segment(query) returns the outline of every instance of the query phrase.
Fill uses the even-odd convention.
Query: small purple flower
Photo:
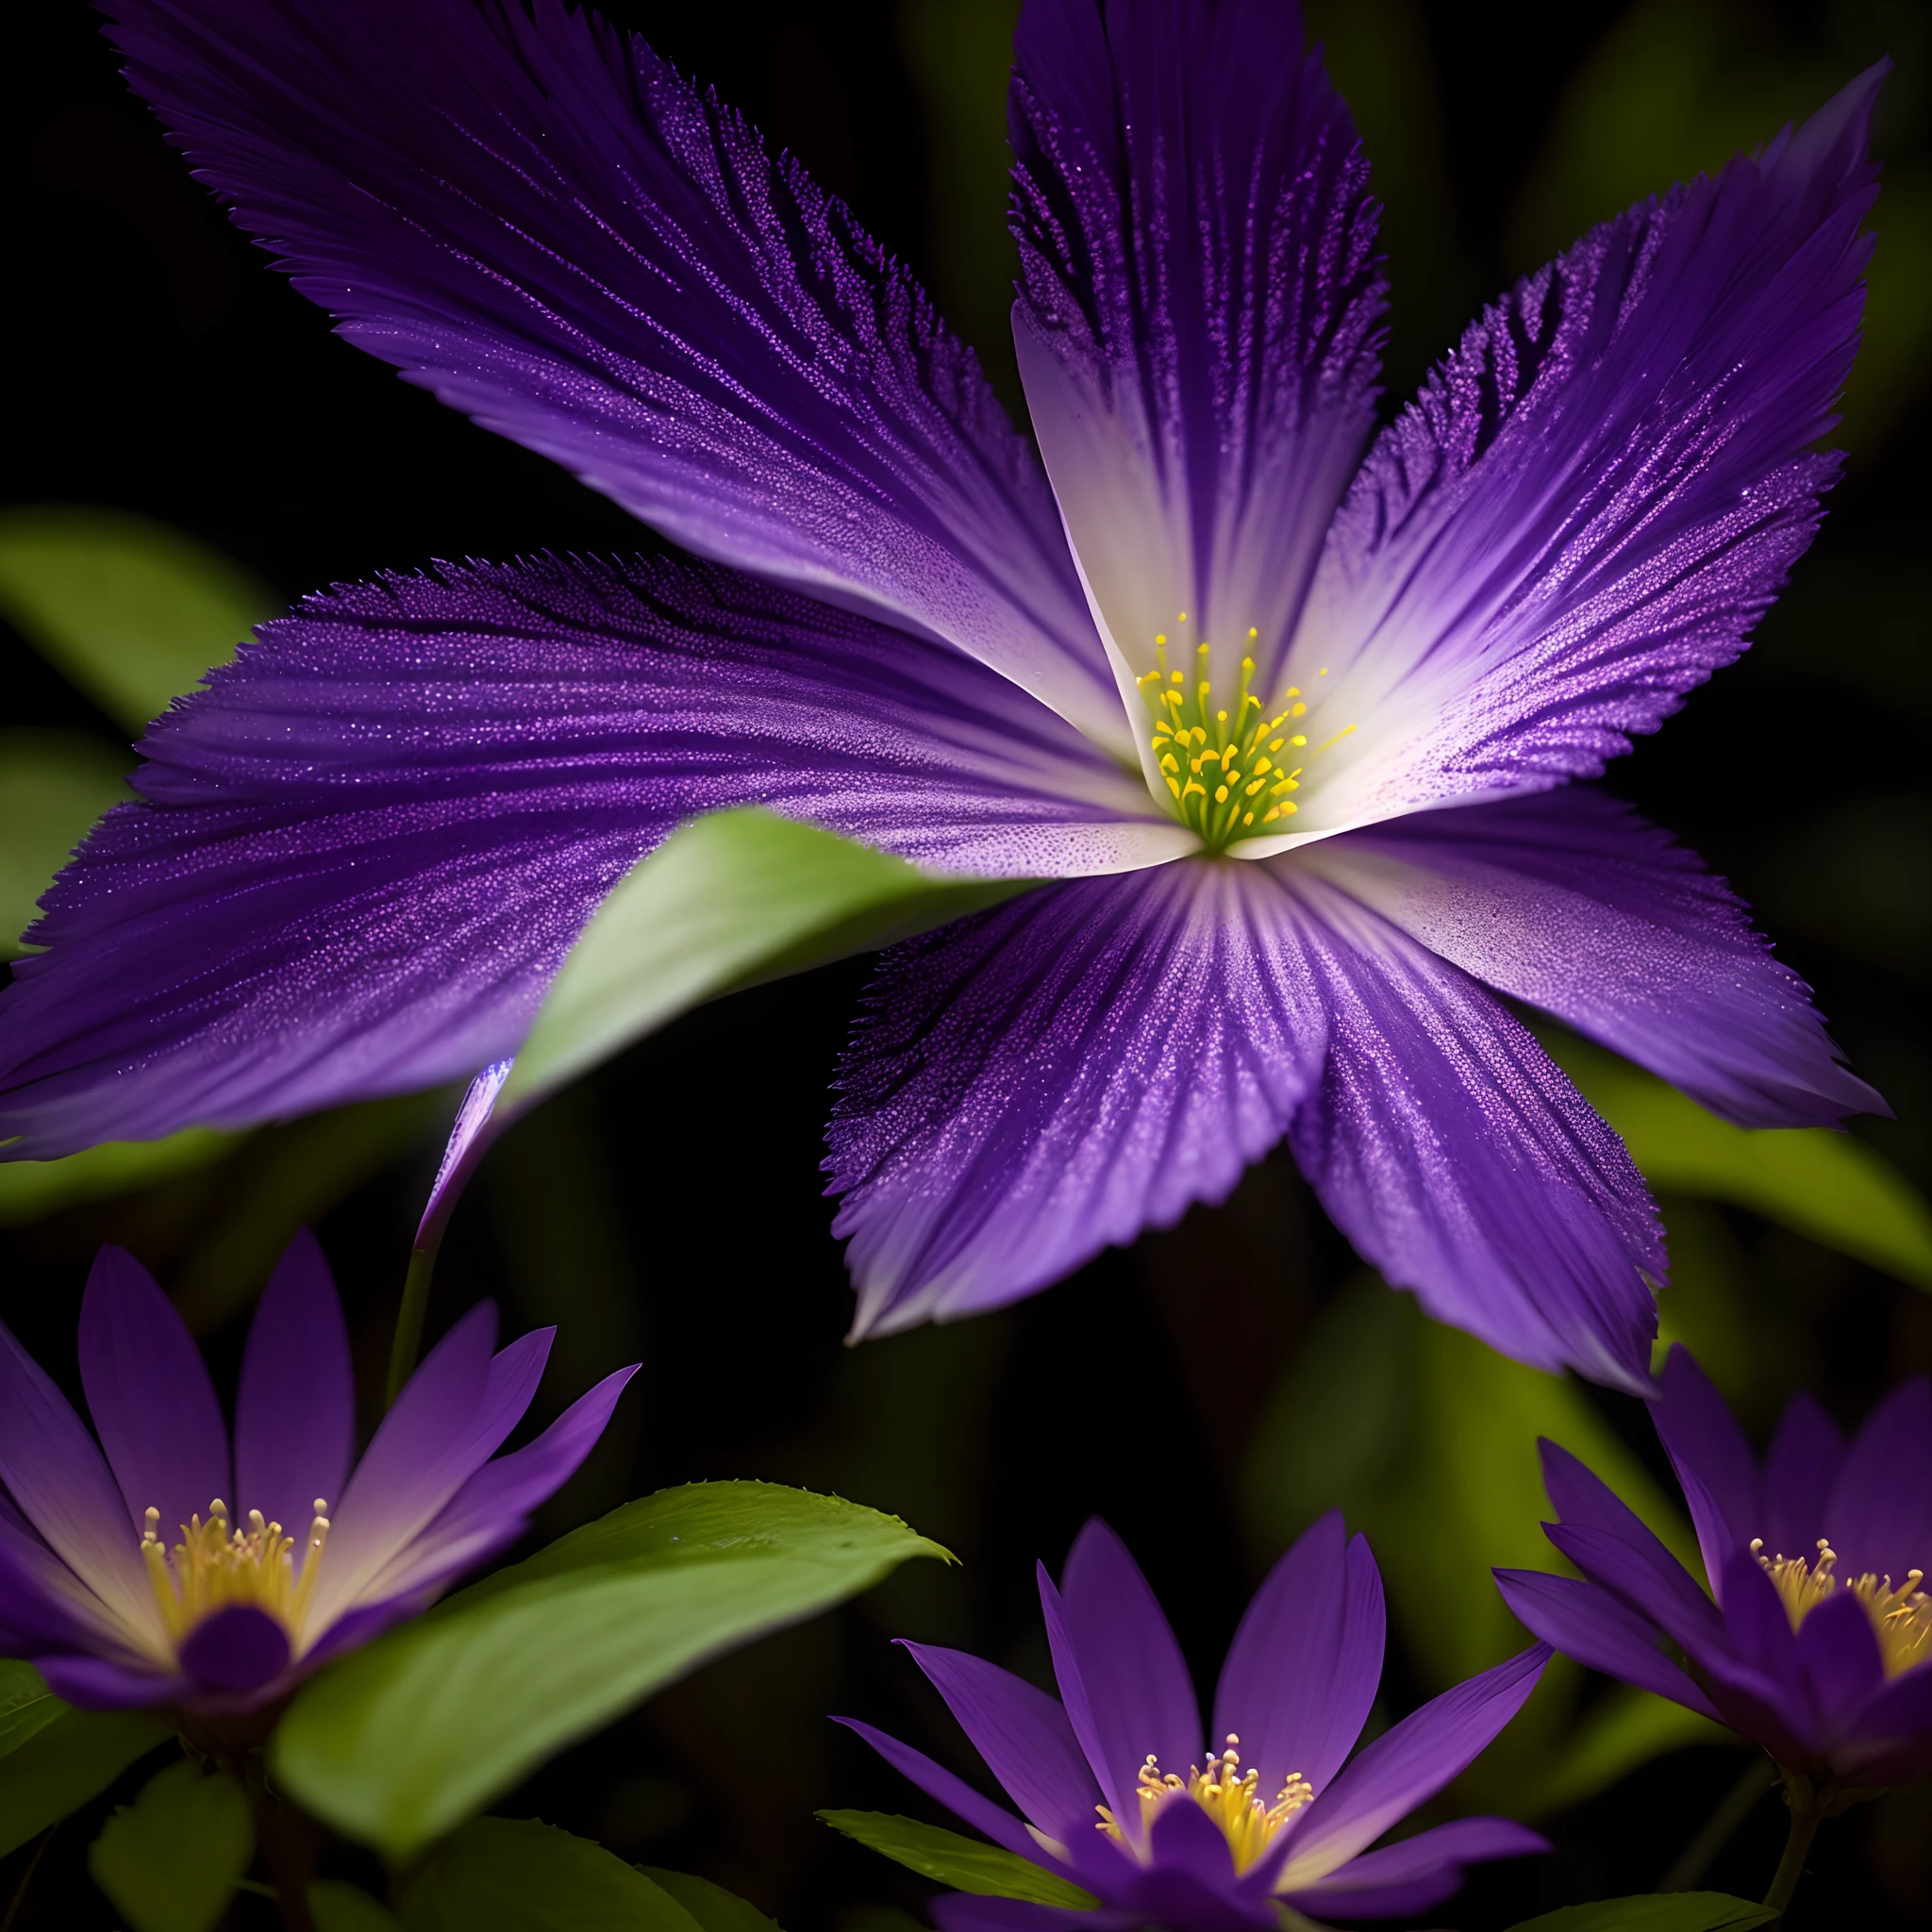
[[[357,1461],[352,1366],[341,1305],[320,1247],[306,1230],[297,1235],[265,1289],[244,1348],[232,1440],[191,1332],[151,1276],[124,1249],[103,1247],[89,1278],[80,1316],[78,1365],[99,1447],[48,1376],[0,1324],[0,1653],[31,1660],[58,1695],[88,1708],[172,1704],[198,1716],[248,1711],[281,1698],[315,1666],[430,1604],[456,1577],[510,1543],[593,1446],[634,1367],[608,1375],[526,1446],[491,1459],[535,1395],[555,1330],[533,1331],[496,1352],[493,1306],[473,1307],[421,1365]]]
[[[1027,0],[1014,42],[1012,218],[1024,270],[1013,324],[1038,456],[908,276],[803,172],[645,47],[548,0],[105,0],[131,77],[208,180],[353,341],[485,425],[550,456],[708,562],[479,564],[314,596],[153,728],[136,786],[57,885],[0,1009],[0,1137],[17,1158],[456,1080],[514,1053],[569,945],[624,872],[692,814],[753,802],[950,873],[1047,884],[888,955],[841,1072],[828,1162],[865,1335],[1010,1302],[1231,1188],[1284,1138],[1333,1219],[1390,1281],[1519,1359],[1644,1390],[1664,1256],[1652,1202],[1627,1154],[1498,996],[1541,1008],[1747,1125],[1823,1124],[1883,1102],[1843,1068],[1815,1011],[1720,881],[1587,780],[1738,654],[1814,532],[1840,459],[1817,450],[1858,341],[1876,68],[1760,152],[1609,220],[1484,311],[1391,425],[1374,431],[1383,290],[1364,154],[1286,0]]]
[[[1076,1539],[1058,1591],[1041,1565],[1038,1581],[1060,1702],[993,1665],[959,1652],[906,1643],[1024,1818],[1017,1818],[923,1755],[855,1720],[841,1719],[924,1790],[999,1845],[1094,1894],[1098,1912],[958,1893],[935,1902],[943,1932],[1058,1932],[1160,1925],[1172,1932],[1278,1932],[1274,1901],[1357,1919],[1421,1912],[1459,1888],[1464,1864],[1550,1849],[1539,1835],[1507,1819],[1474,1817],[1438,1825],[1374,1851],[1367,1848],[1458,1774],[1501,1730],[1531,1692],[1551,1652],[1541,1643],[1431,1701],[1349,1759],[1380,1682],[1385,1633],[1382,1582],[1364,1538],[1347,1539],[1340,1512],[1328,1513],[1273,1569],[1244,1613],[1220,1676],[1206,1749],[1195,1695],[1177,1643],[1150,1589],[1118,1537],[1096,1518]]]
[[[1847,1446],[1813,1398],[1801,1393],[1784,1413],[1761,1469],[1740,1426],[1691,1356],[1679,1345],[1670,1352],[1653,1418],[1691,1508],[1709,1595],[1600,1480],[1555,1443],[1542,1443],[1546,1487],[1560,1520],[1544,1531],[1586,1579],[1500,1570],[1497,1580],[1513,1612],[1529,1629],[1577,1661],[1686,1705],[1761,1744],[1785,1771],[1822,1788],[1880,1787],[1932,1776],[1932,1599],[1921,1586],[1932,1559],[1932,1386],[1921,1375],[1895,1390]]]

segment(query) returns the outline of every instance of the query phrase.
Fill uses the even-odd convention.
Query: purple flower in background
[[[1348,1760],[1378,1689],[1386,1633],[1381,1578],[1363,1537],[1348,1541],[1340,1512],[1330,1512],[1301,1537],[1265,1579],[1241,1619],[1217,1686],[1208,1749],[1185,1660],[1152,1591],[1117,1536],[1095,1518],[1074,1541],[1058,1591],[1041,1566],[1039,1587],[1060,1702],[992,1664],[956,1651],[906,1643],[1025,1822],[985,1798],[931,1759],[855,1720],[841,1719],[923,1790],[1001,1846],[1094,1894],[1098,1913],[956,1893],[934,1903],[943,1932],[1053,1932],[1053,1928],[1163,1926],[1171,1932],[1279,1932],[1274,1902],[1356,1918],[1407,1916],[1458,1890],[1464,1864],[1550,1849],[1535,1832],[1503,1818],[1461,1818],[1371,1852],[1368,1847],[1452,1780],[1491,1741],[1530,1694],[1551,1652],[1541,1643],[1431,1701]]]
[[[1882,1102],[1841,1066],[1803,988],[1696,860],[1619,805],[1580,787],[1735,656],[1810,539],[1839,458],[1814,451],[1857,344],[1875,69],[1760,153],[1612,219],[1486,310],[1391,426],[1373,433],[1382,299],[1367,167],[1347,111],[1278,0],[1027,0],[1010,96],[1019,359],[1043,467],[909,278],[798,168],[641,45],[547,0],[110,0],[129,75],[208,180],[353,341],[485,425],[548,455],[708,562],[473,564],[313,596],[152,730],[137,787],[58,884],[0,1011],[0,1132],[16,1157],[275,1115],[461,1077],[514,1052],[569,944],[625,870],[693,813],[753,801],[951,873],[1053,883],[889,953],[841,1071],[828,1164],[866,1334],[1008,1302],[1210,1199],[1285,1137],[1332,1217],[1392,1284],[1516,1357],[1644,1390],[1663,1252],[1652,1203],[1625,1151],[1497,996],[1540,1007],[1745,1124],[1822,1124]]]
[[[278,1264],[258,1305],[243,1354],[232,1442],[200,1354],[180,1316],[148,1274],[124,1249],[103,1248],[91,1274],[80,1313],[79,1371],[100,1447],[45,1374],[0,1326],[0,1654],[31,1659],[58,1695],[91,1708],[173,1703],[198,1713],[245,1710],[281,1697],[318,1664],[429,1605],[456,1577],[510,1543],[596,1442],[633,1368],[608,1375],[526,1446],[491,1459],[536,1393],[555,1330],[533,1331],[496,1352],[494,1307],[484,1302],[463,1317],[417,1370],[358,1461],[349,1341],[333,1282],[317,1242],[304,1230]]]
[[[1709,1594],[1597,1478],[1557,1445],[1542,1444],[1547,1491],[1561,1521],[1544,1531],[1587,1580],[1514,1570],[1496,1573],[1509,1607],[1529,1629],[1578,1661],[1683,1704],[1762,1744],[1787,1772],[1830,1787],[1878,1787],[1932,1776],[1932,1599],[1921,1586],[1932,1559],[1932,1388],[1922,1375],[1896,1389],[1847,1446],[1813,1398],[1801,1393],[1785,1412],[1761,1469],[1740,1426],[1688,1351],[1673,1348],[1652,1414],[1692,1511]]]

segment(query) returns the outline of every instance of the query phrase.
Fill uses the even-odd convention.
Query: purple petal
[[[1886,1680],[1883,1661],[1866,1607],[1847,1591],[1840,1591],[1809,1610],[1797,1632],[1793,1664],[1809,1700],[1816,1731],[1827,1736],[1843,1732],[1854,1714],[1866,1705]]]
[[[1459,1819],[1419,1832],[1395,1843],[1356,1857],[1322,1880],[1300,1890],[1289,1902],[1300,1910],[1335,1912],[1349,1918],[1404,1916],[1437,1903],[1461,1886],[1462,1865],[1549,1852],[1552,1848],[1541,1835],[1508,1819],[1478,1816]]]
[[[507,1546],[527,1526],[529,1512],[557,1491],[577,1468],[603,1433],[620,1395],[638,1369],[634,1364],[608,1375],[562,1413],[544,1432],[522,1448],[489,1461],[469,1477],[435,1519],[364,1587],[386,1597],[393,1593],[416,1598],[441,1591],[450,1580]]]
[[[1693,1357],[1680,1344],[1673,1344],[1658,1380],[1663,1394],[1652,1407],[1652,1420],[1683,1489],[1696,1530],[1707,1577],[1721,1603],[1729,1559],[1761,1533],[1764,1507],[1757,1464],[1741,1428]]]
[[[470,1082],[459,1104],[412,1243],[415,1250],[433,1253],[470,1175],[505,1123],[491,1124],[494,1106],[514,1066],[514,1058],[496,1060],[479,1071]]]
[[[1848,1450],[1832,1491],[1825,1520],[1818,1534],[1828,1537],[1840,1556],[1837,1574],[1848,1579],[1869,1573],[1902,1580],[1911,1568],[1932,1569],[1932,1384],[1921,1374],[1896,1388],[1865,1422]]]
[[[1312,741],[1357,723],[1363,728],[1308,772],[1301,823],[1335,825],[1591,774],[1677,708],[1685,692],[1736,656],[1812,535],[1839,459],[1813,453],[1856,352],[1870,236],[1858,232],[1876,192],[1867,132],[1882,67],[1861,75],[1796,133],[1599,227],[1487,311],[1372,453],[1339,516],[1287,673],[1303,687],[1329,669],[1307,728]]]
[[[1656,1305],[1645,1276],[1661,1279],[1665,1263],[1653,1204],[1624,1147],[1516,1020],[1464,974],[1320,879],[1298,853],[1260,866],[1291,886],[1303,911],[1299,934],[1328,1013],[1328,1055],[1319,1089],[1294,1118],[1290,1145],[1332,1219],[1392,1286],[1413,1289],[1428,1312],[1530,1365],[1555,1370],[1566,1364],[1597,1380],[1647,1394]]]
[[[263,1291],[244,1349],[236,1403],[235,1457],[238,1507],[258,1509],[302,1542],[319,1498],[331,1506],[342,1497],[355,1451],[355,1389],[348,1332],[332,1277],[316,1238],[306,1227],[297,1232]]]
[[[1672,1700],[1706,1716],[1718,1716],[1704,1693],[1663,1652],[1664,1634],[1619,1598],[1591,1582],[1530,1571],[1500,1569],[1493,1572],[1500,1593],[1513,1615],[1534,1636],[1587,1667]]]
[[[1441,1694],[1368,1745],[1281,1835],[1283,1852],[1271,1859],[1273,1890],[1290,1893],[1335,1872],[1458,1774],[1500,1731],[1528,1697],[1552,1652],[1541,1643]]]
[[[1928,1661],[1890,1680],[1876,1691],[1855,1719],[1852,1740],[1840,1745],[1837,1757],[1863,1781],[1874,1784],[1912,1783],[1932,1774],[1932,1663]]]
[[[0,1492],[0,1626],[9,1634],[9,1654],[27,1655],[42,1646],[59,1649],[127,1648],[130,1635],[97,1595],[42,1541],[23,1515]]]
[[[1036,1865],[1068,1877],[1071,1871],[1041,1849],[1020,1821],[924,1755],[858,1720],[835,1716],[832,1721],[847,1727],[870,1744],[902,1774],[993,1842]]]
[[[1165,1772],[1184,1773],[1203,1757],[1201,1724],[1193,1688],[1175,1638],[1151,1589],[1115,1532],[1095,1517],[1076,1536],[1063,1574],[1058,1606],[1067,1646],[1074,1659],[1090,1714],[1091,1731],[1080,1724],[1070,1705],[1068,1713],[1117,1819],[1138,1824],[1140,1808],[1133,1797],[1141,1768],[1151,1753]]]
[[[194,1514],[208,1518],[210,1502],[232,1494],[227,1431],[201,1354],[180,1315],[148,1273],[124,1248],[103,1246],[90,1273],[79,1319],[78,1347],[81,1379],[94,1425],[125,1499],[127,1516],[138,1540],[149,1507],[158,1508],[162,1540],[169,1542]]]
[[[1378,1688],[1386,1637],[1381,1578],[1363,1537],[1349,1542],[1339,1509],[1320,1518],[1277,1562],[1254,1596],[1233,1639],[1217,1688],[1210,1741],[1218,1748],[1228,1733],[1240,1735],[1242,1765],[1258,1773],[1258,1790],[1272,1798],[1290,1775],[1298,1774],[1321,1790],[1339,1769],[1359,1734]]]
[[[1172,1225],[1193,1201],[1224,1199],[1246,1166],[1278,1141],[1317,1069],[1324,1026],[1295,937],[1291,898],[1260,867],[1183,861],[1127,875],[1053,886],[888,952],[840,1070],[841,1097],[827,1131],[831,1191],[843,1196],[833,1233],[853,1238],[846,1257],[859,1294],[855,1335],[881,1333],[1010,1301],[1057,1280],[1109,1243],[1128,1243],[1144,1227]]]
[[[281,1],[213,0],[187,14],[148,0],[118,0],[110,9],[132,84],[158,107],[175,142],[351,340],[481,423],[554,458],[687,548],[845,603],[869,607],[959,645],[1122,751],[1128,734],[1043,478],[967,352],[935,317],[919,288],[789,157],[774,162],[741,118],[683,80],[643,44],[550,0],[529,12],[434,0],[401,10],[354,0],[320,11]]]
[[[202,1620],[179,1647],[180,1667],[200,1690],[221,1692],[253,1691],[271,1682],[288,1667],[291,1655],[287,1630],[277,1619],[250,1605],[231,1605]]]
[[[1155,1867],[1163,1874],[1180,1874],[1211,1893],[1231,1891],[1236,1875],[1229,1842],[1220,1828],[1196,1803],[1183,1795],[1168,1800],[1156,1814],[1148,1832],[1149,1850]]]
[[[1617,801],[1590,788],[1567,787],[1541,795],[1407,817],[1310,848],[1306,861],[1443,957],[1503,993],[1532,1003],[1678,1087],[1724,1118],[1750,1126],[1831,1125],[1851,1110],[1887,1111],[1879,1095],[1843,1068],[1802,982],[1774,960],[1740,902],[1686,850]]]
[[[51,894],[36,955],[1,996],[0,1139],[18,1133],[12,1156],[41,1158],[102,1139],[156,1136],[192,1121],[236,1124],[459,1078],[515,1051],[562,957],[608,890],[680,822],[717,808],[757,803],[943,870],[1017,877],[1113,871],[1170,856],[1191,842],[1134,777],[1016,688],[954,652],[720,571],[662,562],[621,566],[551,561],[381,580],[308,600],[154,727],[137,785],[145,799],[108,815]]]
[[[1097,7],[1089,0],[1030,0],[1016,32],[1009,118],[1014,152],[1012,215],[1024,273],[1014,331],[1030,412],[1091,603],[1129,676],[1154,666],[1154,641],[1186,612],[1185,652],[1205,636],[1227,645],[1215,668],[1229,702],[1243,649],[1273,687],[1331,519],[1372,426],[1382,285],[1366,164],[1347,110],[1329,84],[1318,53],[1305,53],[1297,9],[1265,0]]]
[[[144,1707],[181,1697],[190,1687],[181,1674],[126,1667],[101,1657],[79,1655],[48,1655],[33,1659],[53,1694],[80,1708],[97,1710]]]
[[[900,1640],[937,1690],[996,1779],[1031,1823],[1052,1838],[1067,1843],[1079,1829],[1091,1828],[1100,1790],[1061,1704],[1024,1680],[966,1653]]]
[[[127,1506],[95,1443],[58,1390],[6,1327],[0,1324],[0,1481],[27,1524],[99,1600],[133,1641],[162,1655],[167,1647],[148,1577],[128,1521]]]
[[[1844,1457],[1844,1443],[1838,1430],[1809,1391],[1801,1391],[1789,1405],[1772,1438],[1761,1480],[1763,1525],[1759,1532],[1774,1554],[1809,1552],[1827,1531],[1830,1500]]]
[[[1732,1650],[1740,1661],[1774,1683],[1791,1681],[1795,1677],[1797,1643],[1784,1601],[1757,1558],[1747,1551],[1738,1551],[1725,1563],[1722,1580],[1725,1627]]]

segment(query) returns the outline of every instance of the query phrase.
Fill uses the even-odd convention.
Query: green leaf
[[[0,1659],[0,1758],[9,1756],[71,1708],[49,1690],[37,1670],[31,1664],[12,1659]]]
[[[189,535],[145,517],[97,508],[45,506],[0,511],[0,613],[116,721],[135,732],[199,681],[208,668],[227,660],[251,628],[283,608],[273,591],[234,560]]]
[[[1659,1191],[1721,1200],[1740,1207],[1924,1289],[1932,1290],[1932,1206],[1879,1152],[1849,1134],[1826,1129],[1744,1129],[1721,1121],[1668,1084],[1601,1050],[1566,1036],[1545,1035],[1544,1043],[1584,1094],[1624,1140],[1641,1172]]]
[[[209,1932],[222,1916],[254,1853],[254,1826],[247,1796],[237,1782],[225,1773],[208,1775],[194,1764],[183,1760],[150,1779],[132,1807],[117,1807],[90,1850],[88,1870],[135,1932]]]
[[[845,1810],[821,1810],[815,1815],[841,1833],[926,1877],[965,1892],[1079,1909],[1094,1908],[1099,1901],[1084,1890],[1004,1849],[901,1816]]]
[[[39,916],[38,902],[97,819],[113,805],[131,798],[125,781],[129,755],[85,734],[47,729],[18,729],[0,732],[0,958],[15,957],[25,950],[18,938]]]
[[[21,1225],[76,1205],[154,1186],[210,1164],[237,1146],[245,1135],[208,1128],[190,1128],[153,1141],[109,1141],[58,1159],[0,1162],[0,1226]]]
[[[1520,1923],[1510,1932],[1736,1932],[1771,1923],[1779,1916],[1775,1910],[1752,1902],[1712,1892],[1652,1893],[1566,1907]]]
[[[173,1735],[160,1719],[145,1711],[78,1711],[40,1689],[41,1704],[21,1674],[29,1667],[9,1663],[8,1684],[10,1700],[4,1720],[9,1743],[0,1761],[0,1856],[4,1856],[95,1797],[132,1764]]]
[[[386,1906],[357,1886],[339,1880],[316,1880],[306,1887],[306,1899],[315,1932],[401,1932],[401,1923]]]
[[[485,1818],[471,1823],[436,1848],[410,1880],[401,1905],[402,1932],[702,1932],[698,1922],[664,1889],[602,1847],[540,1822]]]
[[[675,1489],[628,1505],[447,1601],[435,1611],[326,1670],[298,1693],[270,1746],[275,1776],[316,1816],[394,1857],[408,1856],[513,1787],[540,1761],[710,1657],[815,1613],[877,1582],[908,1557],[947,1554],[894,1519],[841,1500],[756,1482],[728,1482]]]
[[[703,1932],[781,1932],[775,1924],[744,1900],[700,1876],[641,1865],[636,1869],[674,1898],[695,1920]]]
[[[822,830],[747,807],[700,818],[678,831],[630,871],[600,906],[554,980],[497,1105],[510,1113],[521,1109],[697,1005],[727,992],[891,943],[1011,896],[1029,884],[943,876]]]

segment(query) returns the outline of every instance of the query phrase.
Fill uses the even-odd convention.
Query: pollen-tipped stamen
[[[1820,1538],[1811,1558],[1765,1555],[1763,1539],[1753,1539],[1749,1548],[1781,1597],[1794,1632],[1812,1609],[1843,1589],[1861,1601],[1874,1626],[1887,1677],[1896,1676],[1932,1657],[1932,1598],[1922,1588],[1925,1574],[1917,1567],[1907,1572],[1904,1583],[1894,1586],[1890,1576],[1868,1573],[1848,1580],[1836,1574],[1837,1555],[1828,1539]]]
[[[1313,1798],[1313,1786],[1297,1772],[1291,1772],[1272,1803],[1259,1796],[1257,1771],[1241,1771],[1238,1734],[1228,1733],[1223,1752],[1209,1757],[1206,1767],[1191,1765],[1186,1778],[1160,1770],[1157,1754],[1149,1754],[1140,1771],[1137,1789],[1140,1809],[1139,1832],[1131,1841],[1108,1807],[1099,1805],[1097,1829],[1132,1848],[1144,1847],[1153,1820],[1168,1803],[1177,1798],[1191,1799],[1206,1812],[1226,1839],[1237,1873],[1255,1864],[1280,1828]]]

